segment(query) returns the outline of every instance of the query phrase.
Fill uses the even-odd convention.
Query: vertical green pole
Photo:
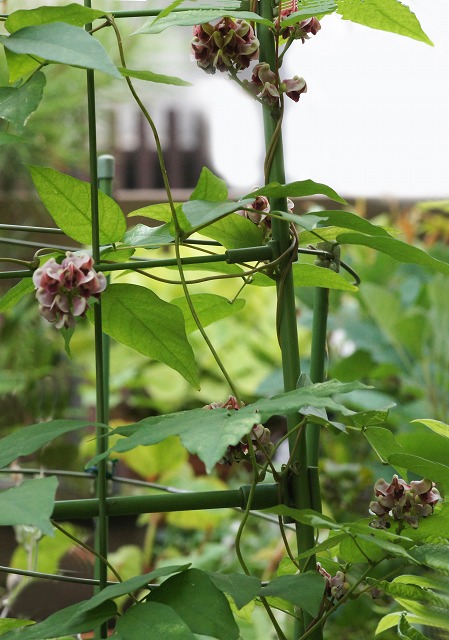
[[[97,150],[96,127],[95,80],[93,70],[87,70],[88,133],[89,137],[89,159],[91,190],[92,251],[94,263],[98,265],[100,258],[100,237],[98,193]],[[96,421],[105,425],[107,418],[107,408],[105,392],[104,359],[101,299],[93,307],[94,317],[96,377]],[[99,555],[106,559],[108,550],[108,523],[106,507],[107,487],[106,460],[102,459],[98,463],[96,487],[96,496],[99,502],[99,514],[96,521],[95,542],[95,548]],[[95,559],[95,575],[99,582],[99,591],[107,586],[107,565],[98,558]],[[108,444],[104,428],[96,426],[96,454],[103,454],[107,449]],[[106,623],[94,632],[97,639],[107,639],[107,625]],[[84,0],[84,6],[91,7],[91,0]],[[86,30],[90,31],[92,26],[86,24]]]
[[[285,392],[295,389],[301,372],[300,365],[293,275],[290,266],[284,265],[289,270],[282,275],[282,282],[278,286],[279,336],[281,350]],[[298,432],[291,431],[298,423],[298,414],[287,416],[288,429],[292,432],[289,437],[290,452],[293,452],[291,468],[290,497],[293,508],[311,508],[311,497],[309,481],[306,436],[304,431],[300,443],[296,444]],[[259,62],[267,62],[272,70],[277,69],[275,43],[272,31],[266,25],[258,25],[258,36],[260,43]],[[280,132],[267,180],[285,184],[285,175],[282,136]],[[280,252],[285,251],[291,242],[288,222],[280,220],[272,219],[272,234]],[[263,114],[266,149],[269,147],[278,125],[281,114],[265,105]],[[314,529],[297,522],[296,529],[296,540],[299,554],[314,547]],[[294,638],[299,638],[313,619],[304,610],[300,619],[295,627]],[[273,20],[273,0],[260,0],[260,16]],[[271,209],[287,211],[287,203],[285,198],[277,198],[270,201]],[[309,637],[313,640],[319,640],[322,636],[321,629]],[[308,567],[314,566],[314,559],[310,558]],[[306,566],[305,561],[302,566]]]
[[[115,170],[115,158],[111,155],[104,154],[99,156],[97,165],[98,177],[98,188],[107,195],[112,197],[112,189]],[[110,367],[110,337],[104,333],[102,334],[103,346],[103,366],[104,388],[104,398],[105,410],[104,421],[107,425],[109,421],[109,389]],[[107,282],[110,283],[110,276],[107,276]]]

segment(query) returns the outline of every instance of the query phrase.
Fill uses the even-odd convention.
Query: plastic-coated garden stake
[[[285,392],[295,389],[301,372],[300,365],[294,288],[292,271],[290,265],[285,265],[288,271],[284,273],[278,286],[278,311],[279,335],[282,358]],[[291,464],[292,469],[290,491],[291,506],[298,508],[311,508],[311,496],[309,481],[306,439],[307,434],[303,433],[299,446],[295,446],[297,435],[297,431],[291,433],[289,440],[290,449],[293,453]],[[264,25],[258,25],[258,36],[260,43],[259,62],[267,62],[273,71],[277,68],[275,44],[272,31]],[[271,166],[266,181],[276,181],[284,185],[285,179],[282,133],[279,132]],[[272,219],[272,237],[278,244],[279,252],[286,250],[291,242],[288,222]],[[263,116],[266,148],[268,149],[276,130],[281,114],[265,105]],[[297,522],[296,533],[298,552],[301,553],[314,547],[314,529]],[[299,638],[313,619],[307,612],[303,612],[301,619],[295,627],[294,638]],[[260,0],[260,16],[273,20],[273,5],[271,0]],[[275,198],[270,203],[272,210],[287,210],[286,198]],[[298,414],[287,416],[289,431],[298,424]],[[314,640],[322,639],[322,633],[320,628],[310,636]]]
[[[87,94],[89,145],[89,158],[91,190],[92,252],[94,263],[98,264],[100,257],[100,239],[98,190],[96,123],[95,84],[94,71],[87,69]],[[102,324],[101,301],[93,305],[95,333],[96,389],[96,421],[105,424],[108,413],[105,394],[104,357]],[[106,460],[102,459],[98,463],[96,486],[96,494],[99,504],[99,511],[96,525],[95,546],[96,550],[103,558],[107,558],[108,548],[108,522],[106,509],[107,487]],[[95,562],[95,576],[99,581],[99,590],[107,587],[107,565],[96,557]],[[107,437],[102,427],[96,427],[96,454],[102,454],[108,449]],[[95,632],[96,640],[107,638],[107,625],[103,624]],[[91,8],[91,0],[84,0],[84,6]],[[92,25],[86,25],[86,30],[90,30]]]
[[[317,288],[315,291],[313,321],[310,373],[310,378],[313,383],[323,382],[325,378],[327,323],[329,307],[329,289],[323,288]],[[310,483],[312,508],[317,511],[321,511],[321,498],[319,486],[318,465],[319,456],[320,426],[316,424],[309,423],[306,428],[308,462],[309,466],[309,479]]]

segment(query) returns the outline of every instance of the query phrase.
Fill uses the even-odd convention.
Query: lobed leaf
[[[348,411],[344,406],[335,402],[330,396],[337,393],[345,393],[358,388],[367,388],[359,383],[341,383],[337,381],[329,381],[275,396],[270,399],[261,399],[236,411],[221,409],[209,410],[197,409],[159,416],[152,416],[132,425],[117,428],[114,432],[127,437],[114,444],[104,455],[95,457],[94,461],[107,456],[114,451],[121,452],[130,450],[138,446],[155,444],[172,435],[179,435],[184,445],[190,452],[198,455],[204,462],[208,471],[220,460],[229,445],[236,445],[257,423],[265,423],[271,416],[297,412],[304,406],[325,407],[341,411]]]
[[[83,244],[92,244],[91,184],[47,167],[35,166],[29,166],[33,181],[41,199],[55,222],[63,230],[66,235]],[[122,241],[126,228],[126,220],[120,207],[113,199],[99,190],[98,196],[100,235],[100,244],[110,244]]]
[[[65,64],[70,66],[101,71],[116,78],[121,79],[121,74],[108,56],[102,45],[82,28],[61,22],[56,22],[21,28],[8,37],[0,35],[0,42],[10,51],[17,54],[25,54],[38,57],[49,62]]]

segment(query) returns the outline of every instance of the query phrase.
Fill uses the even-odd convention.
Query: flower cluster
[[[270,430],[261,424],[255,424],[248,435],[251,439],[255,452],[262,446],[265,453],[271,453],[272,449],[272,444],[270,440],[271,434]],[[229,445],[224,455],[220,461],[221,464],[226,464],[230,465],[233,461],[239,462],[244,459],[248,459],[249,450],[247,441],[243,440],[236,445]],[[239,403],[235,397],[231,395],[226,402],[220,403],[215,402],[204,406],[203,409],[212,410],[222,408],[229,410],[238,410],[245,405]]]
[[[278,103],[280,98],[280,92],[285,94],[297,103],[301,94],[307,92],[307,87],[305,79],[295,76],[291,79],[283,80],[277,88],[277,75],[272,71],[268,63],[262,62],[255,65],[252,71],[251,81],[245,85],[260,99],[270,105],[274,105]]]
[[[244,20],[225,17],[216,24],[207,23],[194,26],[193,31],[194,36],[191,44],[194,58],[197,62],[197,65],[208,73],[214,74],[217,69],[223,72],[231,69],[240,70],[247,69],[251,61],[258,58],[259,48],[259,42],[250,24]]]
[[[106,286],[106,277],[101,273],[97,273],[93,268],[93,259],[85,253],[76,254],[68,252],[60,265],[55,259],[51,258],[33,273],[33,282],[37,290],[36,297],[40,305],[39,310],[42,316],[50,322],[54,323],[57,329],[75,327],[75,317],[84,316],[89,307],[88,302],[90,297],[98,298]]]
[[[333,576],[321,566],[321,564],[317,561],[316,566],[317,571],[326,579],[326,587],[325,592],[326,596],[335,600],[340,600],[349,589],[349,583],[347,582],[345,574],[341,571],[339,571]]]
[[[321,28],[321,24],[316,17],[312,17],[283,28],[281,24],[280,35],[285,38],[301,39],[303,43],[310,38],[309,34],[316,35]],[[281,2],[280,20],[285,20],[286,19],[298,11],[298,0],[288,0],[285,2]]]
[[[387,483],[383,478],[376,481],[374,488],[376,499],[369,504],[369,511],[378,518],[369,524],[375,528],[390,528],[392,519],[396,521],[404,521],[414,528],[418,528],[419,520],[432,514],[435,506],[440,500],[440,493],[435,487],[435,483],[428,479],[407,483],[394,474],[391,483]]]

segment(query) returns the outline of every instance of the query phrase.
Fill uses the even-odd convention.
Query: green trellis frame
[[[52,518],[58,520],[95,517],[96,521],[96,542],[95,583],[100,590],[107,586],[107,565],[99,557],[106,558],[108,551],[108,518],[120,515],[232,507],[246,509],[250,488],[244,486],[237,490],[202,492],[133,497],[108,497],[108,471],[107,460],[99,459],[96,477],[96,497],[92,499],[61,501],[56,502]],[[92,251],[96,270],[113,270],[136,269],[136,262],[117,263],[106,267],[100,264],[100,249],[98,191],[112,194],[113,159],[110,155],[97,158],[95,78],[93,70],[87,70],[87,97],[92,224]],[[294,288],[291,267],[293,259],[288,255],[285,261],[282,281],[277,285],[278,327],[285,391],[295,390],[301,373]],[[293,453],[292,466],[296,471],[290,477],[287,489],[288,506],[299,508],[317,508],[320,502],[317,469],[318,441],[315,435],[307,446],[305,433],[300,446],[295,446],[296,434],[289,437],[290,448]],[[274,218],[272,222],[272,240],[264,247],[250,247],[212,256],[183,258],[183,264],[223,261],[230,262],[273,259],[288,251],[291,242],[288,222]],[[102,332],[102,309],[100,300],[94,307],[95,360],[96,366],[96,420],[103,424],[108,422],[109,352],[109,338]],[[321,290],[317,293],[311,375],[314,382],[323,381],[327,310],[326,305],[328,290]],[[251,509],[262,509],[279,504],[278,484],[257,485],[251,501]],[[266,182],[285,183],[282,139],[279,135]],[[274,65],[275,54],[274,43],[268,28],[261,23],[258,30],[261,58]],[[314,548],[314,531],[312,527],[295,522],[298,553]],[[264,109],[265,142],[268,149],[279,122],[269,110]],[[159,10],[111,12],[114,18],[123,18],[158,15]],[[138,262],[138,268],[148,268],[176,264],[176,260],[168,258]],[[108,440],[100,425],[96,432],[97,454],[102,455],[108,448]],[[56,233],[60,230],[38,227],[21,227],[14,225],[1,225],[3,229]],[[18,270],[0,274],[0,279],[31,277],[32,271]],[[272,0],[261,0],[259,10],[262,17],[272,18]],[[311,619],[306,612],[296,627],[294,637],[301,637]],[[287,210],[286,198],[275,198],[270,202],[272,210]],[[319,640],[322,636],[320,628],[309,634],[313,640]],[[288,430],[296,424],[295,415],[287,416]],[[107,629],[103,626],[97,633],[97,637],[107,638]],[[84,6],[91,8],[91,0],[84,0]],[[311,438],[318,430],[314,429],[306,436]]]

